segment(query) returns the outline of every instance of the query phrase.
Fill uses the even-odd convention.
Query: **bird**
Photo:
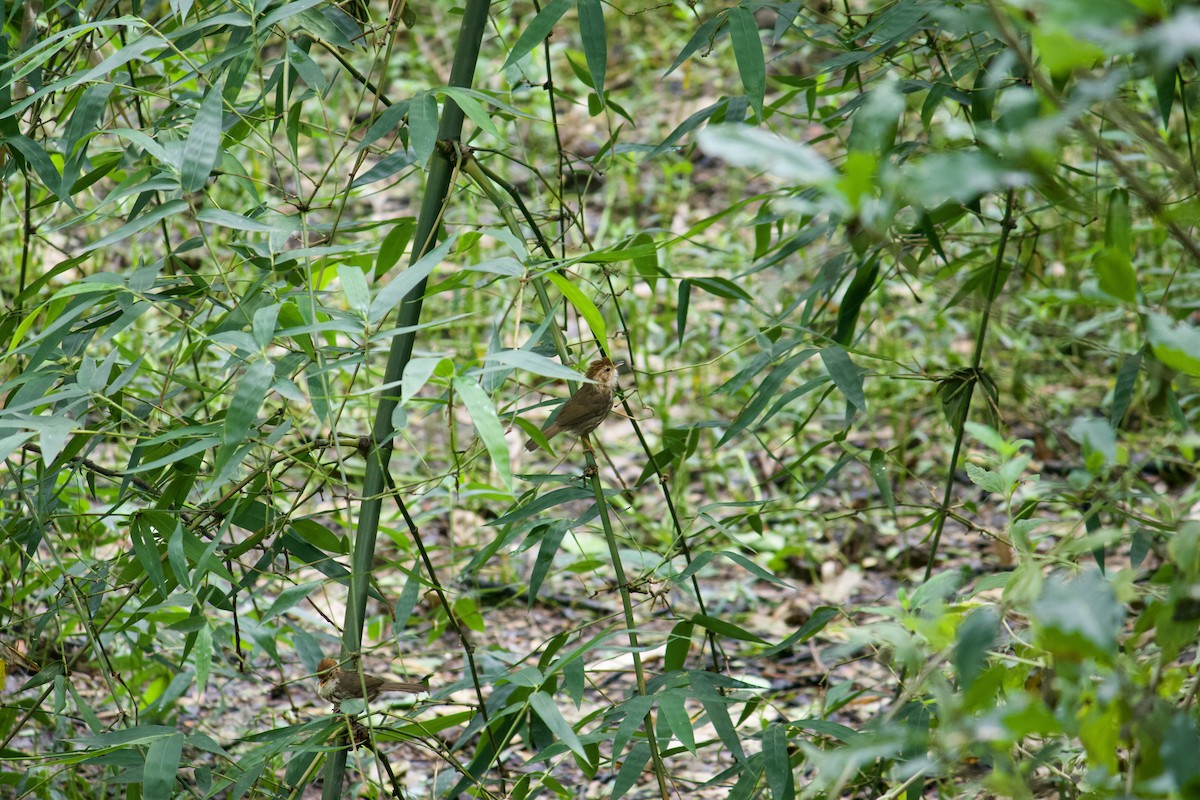
[[[605,356],[591,362],[585,376],[595,382],[582,385],[563,405],[553,423],[544,428],[543,432],[547,441],[562,431],[581,437],[594,431],[610,412],[617,387],[618,365]],[[531,439],[525,443],[525,450],[533,452],[539,444]]]
[[[336,705],[345,700],[354,698],[374,700],[383,692],[396,692],[419,693],[428,691],[427,681],[416,682],[391,681],[375,676],[342,670],[334,658],[323,658],[318,665],[318,695]]]

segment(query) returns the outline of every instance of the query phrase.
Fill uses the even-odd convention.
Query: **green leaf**
[[[222,433],[222,443],[226,445],[242,443],[250,429],[255,425],[258,412],[274,379],[275,365],[264,358],[248,364],[228,409]]]
[[[66,200],[70,199],[60,194],[65,188],[63,179],[55,165],[42,146],[36,141],[20,134],[0,136],[0,145],[8,146],[21,155],[27,164],[31,165],[45,187],[61,199]]]
[[[844,348],[836,344],[831,345],[820,351],[821,358],[832,380],[845,397],[847,401],[859,411],[866,412],[866,403],[863,391],[863,375],[853,362]]]
[[[794,780],[788,749],[788,742],[784,725],[776,723],[769,726],[764,733],[762,743],[766,779],[772,793],[773,798],[792,798],[796,796]]]
[[[261,621],[265,622],[289,610],[302,600],[306,598],[313,590],[322,585],[322,581],[310,581],[288,587],[279,593],[263,616]]]
[[[960,686],[963,691],[969,690],[986,666],[988,656],[987,652],[994,643],[999,630],[999,617],[992,608],[984,607],[976,610],[967,616],[958,629],[954,655],[954,663],[959,676]]]
[[[813,148],[801,142],[787,140],[774,134],[745,125],[726,124],[709,126],[698,134],[697,141],[703,151],[736,166],[755,168],[793,184],[800,185],[832,187],[837,176],[825,159]]]
[[[536,597],[545,578],[553,564],[566,533],[572,526],[565,520],[556,520],[548,525],[538,525],[531,534],[531,538],[541,531],[541,538],[536,559],[533,567],[530,571],[528,597],[528,601],[531,608],[536,601]]]
[[[1175,89],[1177,81],[1178,67],[1176,63],[1159,66],[1154,73],[1156,91],[1163,128],[1168,128],[1172,108],[1175,97]]]
[[[416,161],[415,157],[406,150],[401,149],[393,152],[382,159],[360,176],[356,177],[351,184],[351,188],[358,188],[388,178]]]
[[[684,279],[680,281],[677,292],[677,310],[676,314],[677,334],[677,343],[682,346],[688,318],[688,311],[690,303],[690,295],[691,281]]]
[[[722,619],[703,614],[696,614],[690,617],[690,621],[713,632],[718,635],[738,640],[766,644],[765,640],[754,634],[732,623]]]
[[[577,10],[580,26],[580,32],[585,56],[592,81],[592,86],[603,109],[605,102],[604,88],[606,77],[608,50],[601,0],[579,0]]]
[[[986,491],[1006,496],[1015,488],[1005,482],[998,473],[988,470],[973,463],[968,462],[965,466],[969,479],[975,484]]]
[[[661,694],[658,699],[660,725],[665,725],[666,729],[694,756],[698,754],[691,721],[684,704],[684,698],[678,690]]]
[[[640,741],[626,753],[613,784],[611,796],[612,800],[618,800],[637,784],[642,775],[650,756],[649,744]]]
[[[1147,335],[1154,355],[1165,365],[1194,377],[1200,377],[1200,332],[1186,322],[1173,320],[1165,315],[1151,313],[1147,320]]]
[[[174,794],[177,773],[179,768],[184,740],[183,734],[176,732],[169,736],[157,739],[150,744],[146,754],[143,784],[143,797],[147,800],[170,800]]]
[[[399,306],[402,301],[412,301],[419,298],[410,295],[425,282],[428,277],[447,255],[457,239],[456,235],[448,238],[428,252],[402,273],[392,278],[386,286],[378,292],[370,307],[368,322],[372,325],[378,325],[388,313]]]
[[[1100,289],[1112,297],[1127,303],[1134,303],[1137,299],[1137,278],[1129,256],[1112,247],[1104,247],[1095,254],[1092,260],[1093,267],[1097,274]]]
[[[579,372],[556,361],[536,353],[526,350],[519,350],[507,349],[486,355],[485,362],[493,361],[504,365],[521,369],[532,373],[536,375],[570,381],[594,383]]]
[[[691,647],[694,624],[685,620],[676,623],[669,633],[664,655],[664,671],[669,672],[683,669],[686,664],[686,659]]]
[[[557,286],[562,294],[575,308],[588,324],[593,336],[606,352],[611,351],[608,344],[606,323],[601,313],[596,305],[564,276],[556,272],[549,272],[546,277]]]
[[[521,60],[544,41],[563,14],[575,5],[575,0],[553,0],[542,8],[518,38],[501,69],[506,70],[512,65]]]
[[[740,76],[746,93],[759,121],[764,119],[763,104],[766,82],[765,62],[762,45],[754,15],[745,7],[739,5],[729,11],[729,21],[730,35]]]
[[[180,171],[181,188],[187,193],[202,190],[210,174],[219,161],[223,122],[223,80],[210,85],[193,120],[192,126],[183,149]]]
[[[538,691],[530,695],[529,699],[530,707],[537,716],[557,738],[585,762],[589,761],[588,756],[575,732],[563,716],[552,698],[544,692]]]
[[[1112,406],[1109,421],[1113,428],[1119,428],[1130,405],[1140,370],[1143,356],[1143,350],[1139,350],[1125,358],[1117,376],[1113,391]]]
[[[188,203],[184,200],[173,200],[135,218],[111,233],[88,245],[84,248],[85,252],[107,247],[144,230],[168,216],[188,211]]]
[[[368,313],[371,306],[371,294],[362,269],[356,266],[348,264],[341,264],[338,268],[338,276],[343,288],[349,308],[361,314],[365,317]]]
[[[456,376],[453,382],[456,391],[463,400],[475,426],[477,432],[489,454],[505,489],[512,495],[513,487],[509,452],[503,429],[491,400],[475,381],[462,376]]]
[[[845,293],[838,310],[837,328],[833,338],[835,342],[845,347],[853,344],[853,336],[862,305],[873,289],[879,272],[879,259],[877,255],[873,255],[857,267],[854,278]]]
[[[896,510],[894,497],[885,454],[880,448],[874,448],[871,453],[869,464],[870,473],[889,511],[894,514]]]
[[[436,145],[439,124],[437,102],[432,92],[424,92],[412,98],[409,114],[409,127],[412,146],[417,164],[427,165]]]
[[[415,561],[408,571],[408,577],[396,603],[394,612],[393,631],[397,636],[405,630],[419,599],[421,587],[420,572],[420,561]]]
[[[1124,612],[1111,585],[1098,572],[1088,571],[1072,580],[1055,574],[1046,580],[1041,595],[1034,604],[1032,619],[1039,643],[1057,657],[1070,661],[1086,658],[1095,658],[1110,665],[1117,655],[1117,637],[1121,629]]]
[[[823,606],[814,610],[807,622],[796,631],[781,642],[764,651],[761,657],[768,658],[792,648],[807,641],[826,627],[829,623],[841,613],[836,607]]]

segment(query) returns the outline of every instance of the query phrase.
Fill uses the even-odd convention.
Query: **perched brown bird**
[[[617,386],[618,365],[608,358],[601,358],[592,362],[587,370],[586,377],[596,382],[582,385],[563,405],[555,421],[542,430],[547,440],[560,432],[565,431],[576,436],[584,436],[595,430],[610,412]],[[524,444],[527,451],[534,451],[539,445],[531,439]]]
[[[428,690],[428,683],[390,681],[379,677],[342,670],[335,659],[325,658],[318,663],[318,694],[323,698],[337,704],[344,700],[355,698],[376,699],[381,692],[397,692],[420,693]]]

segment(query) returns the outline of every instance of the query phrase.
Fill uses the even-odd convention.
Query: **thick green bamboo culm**
[[[380,397],[372,432],[372,446],[368,455],[358,522],[353,549],[351,571],[343,634],[343,657],[358,655],[361,648],[367,596],[382,504],[386,489],[386,475],[393,447],[392,416],[400,394],[399,385],[414,348],[416,332],[409,330],[393,337],[383,379],[384,385],[395,385]],[[410,265],[417,261],[436,244],[438,230],[443,211],[449,200],[454,163],[439,147],[433,155],[413,242]],[[450,86],[469,88],[472,82],[490,6],[490,0],[468,0],[460,29],[449,82]],[[331,753],[326,767],[322,798],[328,800],[341,797],[347,750],[342,747]],[[427,281],[421,281],[401,302],[397,324],[402,331],[418,325]],[[464,115],[458,105],[447,98],[443,106],[438,135],[439,140],[460,142]]]

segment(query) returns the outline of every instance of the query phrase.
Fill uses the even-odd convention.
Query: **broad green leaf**
[[[197,222],[213,224],[234,230],[264,233],[271,233],[283,231],[290,233],[294,229],[294,225],[289,221],[278,218],[279,224],[272,225],[257,218],[253,218],[232,212],[214,208],[203,208],[194,216]]]
[[[504,431],[491,400],[475,381],[458,375],[453,381],[455,390],[463,400],[475,426],[476,430],[488,453],[505,489],[511,494],[513,489],[509,451],[504,435]]]
[[[211,670],[213,651],[213,642],[212,629],[206,622],[197,633],[196,643],[191,656],[191,662],[195,668],[196,676],[196,687],[199,695],[203,696]]]
[[[988,651],[995,641],[999,630],[999,618],[993,608],[986,607],[975,610],[965,618],[958,629],[954,655],[954,662],[962,690],[967,691],[983,671],[987,661]]]
[[[880,448],[874,448],[871,453],[869,467],[872,477],[889,511],[894,514],[896,510],[890,477],[888,473],[886,454]]]
[[[1054,575],[1046,580],[1041,595],[1034,604],[1034,612],[1031,617],[1039,644],[1057,657],[1070,661],[1086,658],[1095,658],[1109,665],[1117,654],[1117,639],[1125,612],[1109,582],[1096,571],[1087,571],[1072,580],[1060,575]]]
[[[1200,332],[1185,321],[1176,321],[1164,315],[1152,313],[1147,319],[1147,335],[1154,355],[1165,365],[1194,377],[1200,376]]]
[[[86,749],[95,750],[113,747],[122,747],[151,742],[176,735],[177,731],[174,727],[163,725],[139,725],[134,727],[115,730],[101,734],[77,737],[69,740]]]
[[[440,89],[443,94],[457,104],[467,117],[484,132],[498,139],[503,140],[504,136],[480,101],[476,92],[459,87],[451,87],[447,86]],[[488,102],[495,102],[489,96]]]
[[[62,176],[40,143],[34,140],[19,134],[0,136],[0,146],[6,146],[19,153],[28,164],[32,166],[44,186],[62,199],[69,199],[60,194],[64,189]]]
[[[422,583],[420,577],[420,562],[415,560],[407,572],[408,577],[396,602],[394,611],[393,632],[398,638],[405,630],[419,599]]]
[[[781,642],[762,652],[762,657],[770,657],[790,649],[809,640],[823,629],[835,618],[841,613],[838,609],[828,606],[823,606],[814,610],[807,621],[796,631]]]
[[[1075,420],[1068,429],[1069,436],[1082,446],[1086,467],[1095,474],[1103,467],[1116,466],[1120,460],[1115,432],[1107,420],[1099,417],[1080,417]],[[1093,458],[1098,458],[1099,462],[1094,462]]]
[[[562,541],[570,527],[561,520],[557,520],[553,523],[545,526],[538,526],[531,535],[535,535],[539,529],[543,530],[540,540],[537,556],[529,577],[528,604],[532,608],[536,601],[536,597],[545,578],[549,572],[559,551]]]

